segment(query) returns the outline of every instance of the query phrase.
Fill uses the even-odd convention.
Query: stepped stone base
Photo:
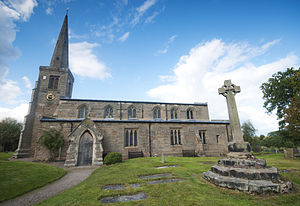
[[[273,183],[272,181],[262,180],[248,180],[240,178],[236,178],[232,177],[222,176],[212,172],[213,171],[208,171],[203,174],[203,177],[213,184],[223,187],[226,187],[232,189],[236,189],[247,192],[254,193],[276,192],[280,192],[280,184]]]
[[[251,193],[259,194],[272,192],[279,193],[289,193],[292,189],[293,186],[291,182],[285,182],[280,179],[277,168],[273,167],[267,167],[265,160],[261,159],[256,159],[251,153],[251,155],[247,152],[243,154],[236,151],[237,154],[229,155],[229,158],[221,159],[219,160],[217,165],[212,166],[210,171],[203,173],[203,178],[216,185],[219,186]],[[241,158],[236,158],[237,157],[243,157]],[[236,157],[234,158],[230,158],[231,157]]]

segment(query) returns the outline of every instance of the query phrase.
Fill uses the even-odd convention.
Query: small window
[[[170,144],[173,145],[182,145],[181,136],[181,134],[180,129],[171,129],[170,132]]]
[[[171,111],[171,119],[177,119],[177,110],[174,108],[172,108]]]
[[[135,118],[137,118],[136,113],[136,108],[133,106],[132,106],[128,108],[128,119]]]
[[[216,139],[217,145],[219,142],[220,135],[216,135]]]
[[[78,109],[78,118],[86,118],[88,113],[88,110],[86,105],[81,105]]]
[[[109,105],[110,106],[106,106],[104,112],[104,118],[113,118],[113,108]]]
[[[202,143],[205,144],[206,144],[206,131],[204,130],[199,130],[199,136],[201,141],[202,139]]]
[[[154,119],[158,119],[161,118],[161,112],[159,107],[155,107],[153,110],[153,117]]]
[[[127,147],[133,147],[138,145],[138,136],[137,129],[125,129],[125,133],[124,146]]]
[[[193,110],[192,109],[188,109],[187,112],[187,119],[194,119],[193,116]]]
[[[56,90],[58,88],[59,76],[55,76],[51,75],[49,78],[48,89],[52,89]]]

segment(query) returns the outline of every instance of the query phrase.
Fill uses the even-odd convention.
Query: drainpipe
[[[148,133],[149,139],[149,152],[151,158],[152,156],[152,148],[151,141],[152,143],[151,136],[151,124],[149,121],[148,129],[149,135]]]

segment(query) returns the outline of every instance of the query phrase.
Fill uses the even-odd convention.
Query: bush
[[[113,152],[109,153],[109,154],[105,156],[104,160],[104,164],[107,164],[108,165],[117,163],[122,162],[122,154],[120,153],[114,152]]]
[[[58,154],[59,153],[59,149],[64,145],[64,139],[61,133],[62,129],[62,127],[59,131],[55,129],[52,128],[47,131],[42,131],[43,133],[38,141],[38,143],[42,144],[43,145],[48,149],[50,150],[51,154],[50,161],[53,161]]]

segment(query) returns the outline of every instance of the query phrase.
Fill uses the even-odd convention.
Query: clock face
[[[50,101],[54,100],[55,98],[54,94],[50,93],[48,95],[47,93],[46,99]]]

